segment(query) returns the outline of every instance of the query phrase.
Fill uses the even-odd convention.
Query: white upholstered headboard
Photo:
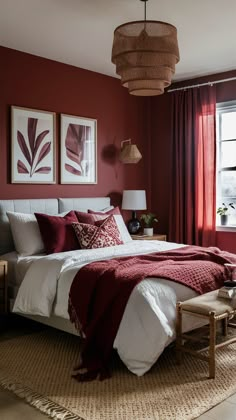
[[[4,200],[0,200],[0,255],[14,250],[14,246],[9,223],[6,211],[34,214],[35,212],[51,214],[55,215],[59,213],[72,210],[85,211],[85,212],[89,209],[98,210],[102,210],[110,205],[110,197],[94,197],[92,198],[70,198],[48,199],[26,199]]]
[[[59,209],[59,213],[72,210],[82,211],[87,212],[89,208],[90,209],[98,211],[110,206],[110,197],[97,197],[93,198],[59,198],[58,201]]]

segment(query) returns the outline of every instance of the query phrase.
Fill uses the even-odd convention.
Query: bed
[[[20,315],[25,316],[69,333],[78,334],[74,327],[70,322],[68,312],[68,297],[71,284],[76,273],[80,268],[89,262],[131,255],[137,255],[180,248],[185,245],[159,241],[133,241],[128,235],[124,244],[120,245],[90,250],[76,250],[56,253],[48,255],[43,254],[23,256],[16,253],[9,223],[6,212],[29,214],[40,212],[53,215],[64,214],[72,210],[78,210],[86,213],[88,209],[99,211],[109,208],[111,200],[107,197],[98,197],[96,198],[71,198],[28,200],[0,200],[0,250],[1,258],[9,261],[9,292],[13,311]],[[164,279],[148,278],[139,283],[134,289],[130,296],[113,345],[122,360],[130,371],[139,376],[147,372],[156,361],[166,346],[175,339],[175,308],[177,300],[185,300],[197,295],[195,291],[183,285]],[[193,318],[189,317],[185,320],[184,331],[196,328],[201,324]]]

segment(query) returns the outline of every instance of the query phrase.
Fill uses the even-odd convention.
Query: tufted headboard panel
[[[8,218],[6,214],[7,211],[23,213],[30,213],[39,212],[51,214],[58,214],[58,199],[33,199],[27,200],[17,199],[15,200],[0,200],[0,255],[14,250],[14,246],[12,237]]]
[[[90,209],[97,211],[102,210],[107,207],[110,206],[110,198],[108,197],[94,197],[90,198],[59,198],[59,212],[63,212],[73,210],[83,211],[86,212]]]
[[[101,210],[110,205],[110,197],[96,197],[94,198],[70,198],[62,199],[64,198],[56,199],[30,199],[0,200],[0,255],[14,250],[14,246],[9,221],[6,212],[8,211],[15,212],[32,214],[36,212],[56,215],[56,214],[67,211],[74,210],[86,211],[90,208],[94,210]]]

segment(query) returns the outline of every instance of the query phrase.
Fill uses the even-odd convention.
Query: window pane
[[[217,106],[216,122],[217,122],[216,132],[218,145],[217,146],[217,208],[222,206],[222,203],[228,204],[232,202],[236,208],[236,170],[224,171],[224,168],[236,167],[236,101],[233,101]],[[236,209],[229,208],[228,215],[228,226],[232,225],[236,227]],[[217,225],[221,225],[221,218],[217,213]]]
[[[221,174],[221,194],[223,198],[222,197],[223,202],[225,199],[227,202],[226,198],[229,197],[235,198],[236,196],[236,171],[223,171]]]
[[[233,141],[229,142],[221,142],[221,167],[227,167],[236,166],[236,141]]]
[[[223,140],[232,139],[236,139],[236,112],[228,112],[220,114],[222,118],[221,131],[221,139]]]

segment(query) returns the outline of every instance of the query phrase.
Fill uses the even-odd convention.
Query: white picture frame
[[[61,175],[60,180],[61,184],[97,184],[97,120],[89,118],[69,115],[61,114]]]
[[[55,113],[44,111],[20,107],[15,106],[11,106],[11,183],[50,184],[56,183],[56,166],[55,153],[56,149],[55,134]]]

